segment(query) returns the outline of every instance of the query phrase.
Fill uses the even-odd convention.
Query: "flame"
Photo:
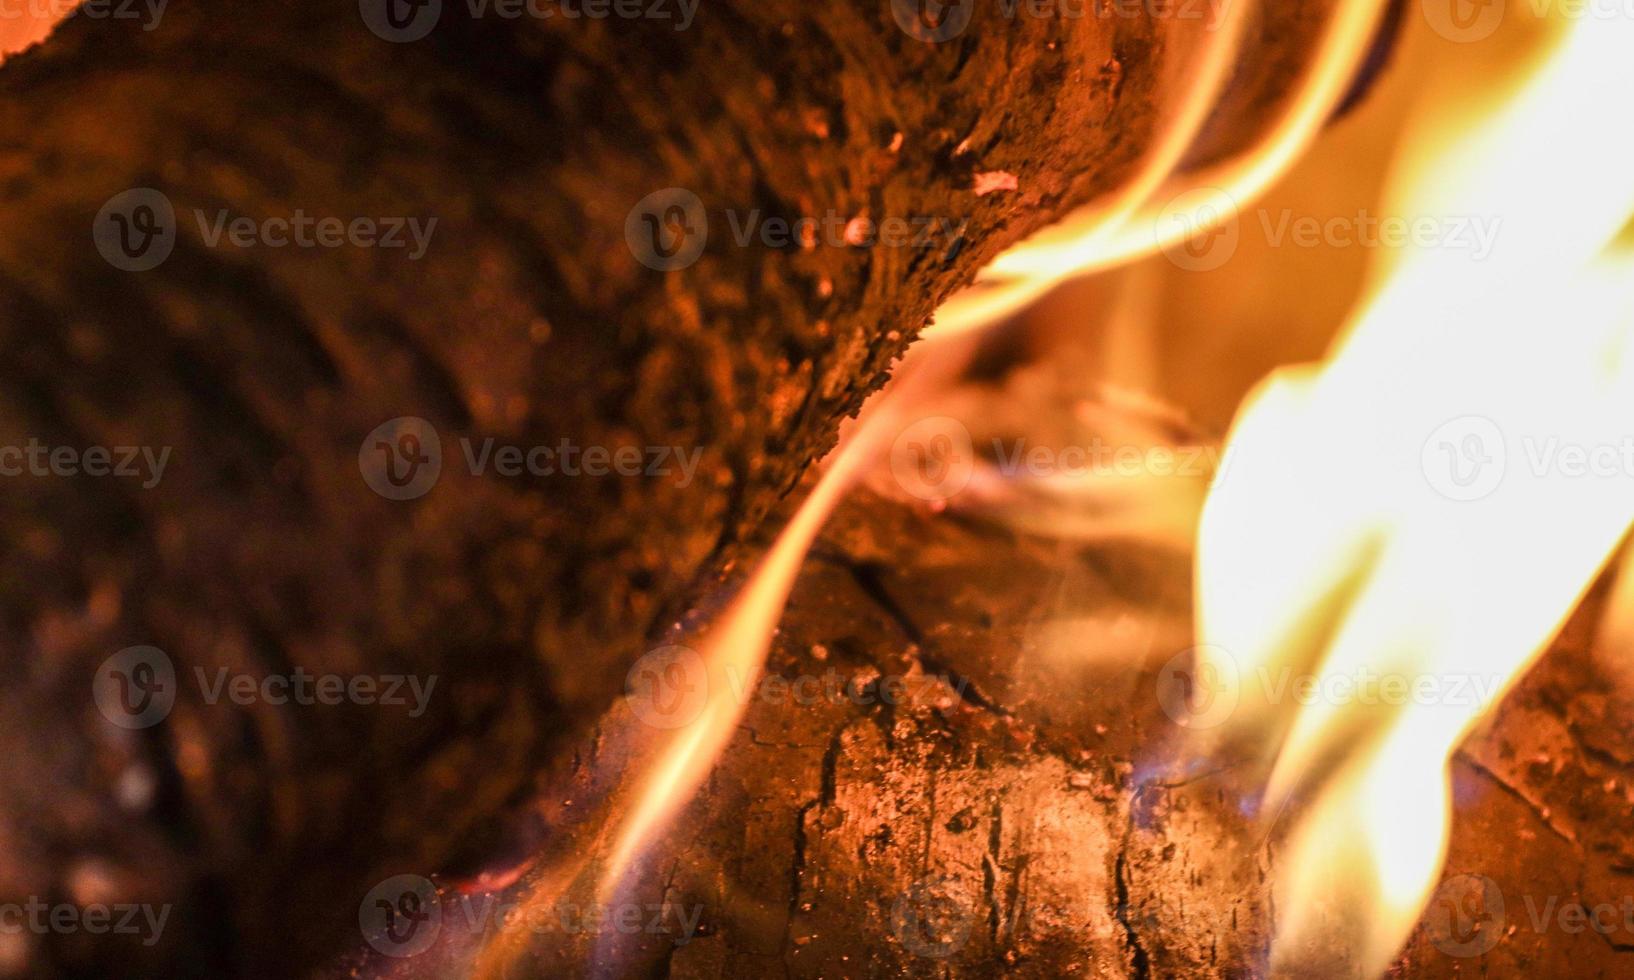
[[[910,419],[906,412],[929,390],[947,382],[948,376],[962,367],[972,348],[968,340],[951,339],[919,347],[903,366],[898,380],[869,410],[834,453],[813,491],[801,504],[741,592],[709,630],[700,645],[709,696],[698,717],[678,730],[654,756],[635,807],[621,822],[611,858],[603,872],[602,894],[611,894],[656,832],[695,794],[736,729],[746,704],[730,694],[759,676],[787,598],[806,555],[829,514]]]
[[[1378,263],[1375,286],[1325,363],[1280,371],[1244,403],[1226,451],[1234,463],[1209,489],[1198,540],[1199,659],[1239,700],[1219,739],[1265,748],[1269,770],[1264,813],[1292,818],[1277,877],[1278,932],[1271,966],[1278,975],[1369,976],[1382,973],[1414,924],[1444,857],[1450,814],[1447,767],[1459,739],[1501,696],[1554,634],[1634,519],[1634,478],[1583,479],[1533,463],[1534,439],[1585,447],[1618,443],[1617,421],[1634,408],[1634,365],[1622,353],[1634,312],[1634,275],[1614,243],[1634,205],[1634,133],[1596,117],[1596,102],[1634,90],[1634,24],[1511,11],[1505,30],[1519,42],[1462,46],[1463,59],[1505,59],[1428,86],[1404,139],[1385,208],[1390,215],[1500,218],[1498,246],[1488,255],[1407,245]],[[1228,81],[1252,4],[1230,4],[1230,20],[1200,42],[1201,55],[1134,175],[1120,188],[997,258],[974,287],[951,298],[887,389],[870,403],[745,588],[699,642],[710,698],[696,722],[656,739],[633,776],[634,803],[612,823],[599,886],[608,895],[701,785],[738,725],[744,704],[727,693],[758,676],[796,573],[829,512],[881,456],[924,398],[964,366],[977,332],[1011,315],[1064,280],[1150,254],[1195,232],[1214,200],[1247,201],[1261,193],[1311,141],[1354,77],[1382,10],[1381,0],[1337,0],[1297,91],[1250,149],[1201,173],[1180,168]],[[1396,705],[1352,697],[1291,706],[1262,680],[1286,672],[1332,677],[1465,678],[1468,696]],[[1466,482],[1467,469],[1497,462],[1503,471],[1491,487]],[[1036,492],[1068,500],[1080,488],[1043,485]],[[1074,532],[1092,538],[1116,529],[1092,520]],[[553,877],[536,890],[534,902],[567,886]],[[1187,214],[1168,213],[1187,195],[1197,202]]]
[[[1444,45],[1448,74],[1425,87],[1388,189],[1386,213],[1408,217],[1484,216],[1500,222],[1497,245],[1484,259],[1462,249],[1406,245],[1382,262],[1371,294],[1323,364],[1280,371],[1244,403],[1229,440],[1234,466],[1212,487],[1199,532],[1197,575],[1201,670],[1240,699],[1220,739],[1273,748],[1266,811],[1293,824],[1275,881],[1280,918],[1272,959],[1273,975],[1376,976],[1384,971],[1419,917],[1444,859],[1450,818],[1449,762],[1461,738],[1551,640],[1634,520],[1634,476],[1625,464],[1587,476],[1555,455],[1565,446],[1600,454],[1623,445],[1634,398],[1634,366],[1626,350],[1634,320],[1634,258],[1616,242],[1634,208],[1634,130],[1612,123],[1603,105],[1634,89],[1634,21],[1563,17],[1510,9],[1506,44]],[[1290,705],[1272,680],[1307,674],[1341,695]],[[1398,676],[1429,695],[1361,697],[1358,679]],[[1511,92],[1492,79],[1523,78]]]
[[[1228,202],[1249,200],[1263,193],[1309,145],[1351,85],[1384,10],[1380,0],[1338,0],[1294,94],[1267,131],[1242,154],[1197,173],[1180,173],[1179,166],[1201,131],[1226,82],[1233,58],[1240,50],[1242,28],[1256,5],[1247,1],[1228,5],[1224,21],[1211,36],[1193,76],[1180,89],[1186,93],[1136,175],[1114,194],[1084,206],[1001,255],[984,269],[975,286],[953,296],[937,310],[934,335],[981,329],[1016,313],[1064,281],[1141,258],[1229,218]],[[1189,207],[1175,208],[1175,202],[1188,199]]]
[[[1196,229],[1196,223],[1177,222],[1159,232],[1160,203],[1196,180],[1176,175],[1229,79],[1253,3],[1230,4],[1222,22],[1201,32],[1198,54],[1177,58],[1182,98],[1166,109],[1134,175],[1116,189],[998,257],[977,284],[946,301],[888,388],[876,397],[826,464],[825,473],[740,594],[700,644],[710,698],[699,716],[650,753],[636,807],[620,819],[610,859],[602,870],[602,893],[613,891],[653,837],[695,793],[733,733],[745,706],[726,693],[759,676],[778,619],[804,557],[828,515],[856,481],[877,461],[927,392],[945,383],[967,362],[973,336],[1003,320],[1063,280],[1150,253]],[[1342,0],[1336,6],[1310,78],[1258,149],[1209,173],[1246,198],[1258,192],[1298,153],[1338,102],[1354,73],[1379,16],[1380,0]]]

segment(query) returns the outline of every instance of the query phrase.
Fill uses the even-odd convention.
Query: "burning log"
[[[1111,977],[1263,977],[1276,915],[1269,891],[1283,841],[1244,816],[1258,779],[1253,759],[1217,759],[1195,768],[1171,767],[1187,737],[1165,698],[1165,668],[1190,639],[1183,561],[1176,554],[1128,545],[1085,547],[934,516],[902,502],[868,495],[845,506],[799,581],[764,683],[747,688],[744,724],[698,798],[651,849],[652,858],[613,902],[581,889],[543,889],[441,896],[442,946],[411,954],[385,946],[402,977],[431,977],[479,963],[478,976]],[[1591,666],[1602,595],[1595,596],[1490,725],[1467,740],[1454,765],[1459,806],[1445,879],[1391,976],[1543,975],[1620,977],[1634,929],[1628,893],[1630,854],[1619,828],[1634,814],[1628,726],[1606,722],[1634,697],[1634,687]],[[641,694],[616,709],[560,776],[540,818],[555,828],[579,828],[547,850],[546,863],[592,846],[629,756],[624,740]]]
[[[1017,530],[962,494],[933,509],[904,494],[887,465],[875,487],[842,505],[801,574],[762,678],[735,677],[726,696],[744,705],[742,722],[696,798],[648,843],[643,861],[611,891],[599,887],[618,820],[649,788],[633,780],[650,727],[687,723],[700,674],[633,685],[576,754],[556,770],[535,814],[545,845],[525,883],[476,889],[421,879],[436,924],[412,947],[369,932],[371,949],[340,971],[395,977],[500,976],[1265,976],[1279,912],[1270,893],[1304,798],[1267,822],[1254,812],[1266,778],[1259,754],[1198,756],[1193,739],[1224,720],[1176,686],[1192,641],[1189,534],[1119,533],[1162,525],[1119,517],[1110,530],[1055,525],[1052,533]],[[1465,741],[1453,764],[1457,813],[1444,878],[1390,975],[1452,977],[1472,972],[1618,977],[1634,930],[1634,898],[1625,898],[1631,857],[1618,829],[1634,814],[1627,707],[1634,694],[1623,672],[1590,662],[1609,649],[1603,583],[1497,715]],[[965,386],[922,409],[981,422],[983,436],[1022,424],[1036,448],[1072,442],[1076,418],[1126,419],[1129,432],[1158,432],[1168,456],[1213,443],[1141,399],[1081,405],[1079,413],[1041,412],[1052,378],[1082,379],[1084,365],[1054,359],[1049,370],[1007,371],[1003,389]],[[1261,682],[1287,699],[1324,696],[1292,675]],[[1182,469],[1162,481],[1139,480],[1148,502],[1197,474]],[[1369,910],[1324,909],[1337,936]],[[1079,499],[1081,513],[1115,500],[1109,492]]]
[[[16,377],[0,397],[0,423],[15,446],[149,449],[143,485],[87,476],[21,481],[1,497],[0,637],[19,674],[0,707],[20,743],[3,773],[4,894],[80,903],[108,894],[172,911],[154,944],[11,938],[8,958],[38,973],[102,970],[286,975],[324,957],[352,928],[334,901],[395,868],[476,867],[534,791],[534,774],[601,713],[638,651],[737,558],[940,303],[1002,248],[1137,173],[1209,32],[1182,19],[1000,19],[985,9],[962,35],[932,44],[894,25],[889,4],[721,2],[679,33],[672,22],[517,21],[448,4],[436,24],[331,4],[176,4],[151,31],[118,18],[78,17],[0,72],[0,114],[13,140],[0,225],[5,350]],[[1243,76],[1256,95],[1221,109],[1197,158],[1226,158],[1262,129],[1320,16],[1263,11],[1245,28],[1242,60],[1276,66]],[[664,478],[494,476],[533,448],[667,450],[691,465]],[[303,678],[420,679],[419,714],[354,703],[309,708],[230,692]],[[175,698],[161,724],[120,727],[90,696],[123,683],[122,696]],[[868,246],[893,218],[933,233],[924,247]],[[772,235],[775,217],[808,237]]]

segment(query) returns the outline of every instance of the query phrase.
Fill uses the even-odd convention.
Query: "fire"
[[[711,694],[698,719],[667,738],[640,779],[645,786],[632,813],[621,820],[610,861],[603,870],[603,891],[614,889],[655,833],[692,796],[736,727],[743,706],[729,697],[728,677],[755,678],[762,667],[776,623],[807,550],[833,507],[890,445],[921,395],[961,368],[969,351],[967,336],[997,323],[1065,279],[1126,261],[1186,236],[1212,214],[1210,197],[1197,201],[1192,213],[1169,213],[1177,193],[1197,182],[1198,175],[1180,176],[1177,171],[1229,79],[1253,4],[1231,4],[1222,21],[1198,39],[1200,54],[1183,62],[1185,97],[1169,110],[1135,177],[995,260],[975,286],[953,297],[937,311],[935,322],[888,389],[874,401],[827,464],[826,472],[746,586],[700,644],[703,686]],[[1305,84],[1253,153],[1224,163],[1203,176],[1246,198],[1261,191],[1306,145],[1343,95],[1379,19],[1377,0],[1342,0],[1333,13]]]
[[[1198,38],[1199,54],[1180,62],[1186,97],[1170,108],[1133,179],[997,258],[974,286],[947,301],[888,389],[875,398],[826,464],[824,474],[739,595],[698,642],[701,666],[693,666],[709,696],[697,719],[646,747],[634,805],[615,824],[609,855],[599,874],[601,894],[613,894],[656,834],[695,793],[734,731],[744,707],[728,693],[761,670],[778,618],[805,555],[827,517],[849,489],[878,461],[921,401],[965,365],[974,335],[1011,315],[1062,281],[1157,251],[1222,215],[1214,206],[1223,185],[1227,198],[1245,199],[1259,193],[1304,149],[1336,106],[1354,75],[1380,16],[1379,0],[1343,0],[1336,5],[1302,87],[1249,154],[1225,161],[1204,174],[1180,174],[1180,167],[1230,78],[1254,4],[1230,4],[1224,20]],[[1200,197],[1185,193],[1201,181],[1214,192]]]
[[[729,677],[754,679],[763,665],[777,621],[806,552],[833,508],[889,447],[918,401],[962,367],[970,351],[970,336],[998,322],[1066,278],[1152,251],[1162,244],[1153,234],[1153,199],[1164,192],[1229,78],[1251,4],[1232,4],[1222,23],[1201,34],[1199,55],[1184,62],[1186,99],[1170,109],[1135,178],[997,259],[977,285],[953,297],[937,311],[934,324],[902,365],[891,385],[872,402],[827,463],[824,474],[746,586],[701,642],[702,678],[710,698],[697,719],[650,752],[637,806],[620,821],[610,859],[602,872],[603,892],[614,890],[654,835],[697,790],[738,723],[743,705],[729,697]],[[1322,70],[1271,138],[1274,145],[1251,162],[1230,164],[1235,189],[1250,194],[1303,145],[1342,93],[1377,16],[1375,0],[1345,0],[1330,29],[1331,65]]]
[[[1634,366],[1626,349],[1634,322],[1634,258],[1617,241],[1634,209],[1634,132],[1605,122],[1602,103],[1634,88],[1634,24],[1512,13],[1505,42],[1446,51],[1447,77],[1426,89],[1389,186],[1387,213],[1408,216],[1485,215],[1502,221],[1496,247],[1484,260],[1461,250],[1409,245],[1392,254],[1327,361],[1275,374],[1241,409],[1230,439],[1234,467],[1211,490],[1200,529],[1197,571],[1201,671],[1241,700],[1222,737],[1270,749],[1267,818],[1288,817],[1290,839],[1278,858],[1275,975],[1378,976],[1412,929],[1441,868],[1450,820],[1449,761],[1461,738],[1550,641],[1634,519],[1634,471],[1617,460],[1634,400]],[[1290,707],[1265,681],[1292,671],[1357,693]],[[1363,697],[1357,678],[1399,677],[1422,693],[1397,698]],[[1490,80],[1524,78],[1509,91]]]
[[[1279,371],[1243,404],[1226,449],[1233,465],[1209,488],[1197,541],[1198,670],[1236,704],[1210,748],[1252,747],[1268,765],[1262,816],[1289,836],[1277,857],[1275,975],[1376,976],[1385,970],[1417,920],[1442,864],[1451,814],[1447,766],[1458,743],[1550,640],[1634,520],[1634,468],[1587,477],[1564,462],[1619,443],[1618,421],[1634,410],[1634,363],[1623,353],[1634,318],[1634,259],[1617,242],[1634,207],[1634,131],[1608,123],[1599,104],[1634,89],[1634,21],[1571,20],[1558,13],[1513,10],[1494,44],[1445,46],[1446,76],[1423,92],[1393,173],[1384,211],[1397,216],[1484,216],[1500,231],[1489,255],[1410,244],[1383,255],[1369,293],[1324,363]],[[694,794],[737,727],[744,704],[729,694],[758,675],[802,559],[836,503],[881,458],[922,400],[966,364],[974,336],[1067,279],[1169,248],[1262,192],[1312,140],[1353,79],[1380,17],[1380,0],[1339,0],[1297,93],[1246,154],[1189,174],[1180,166],[1229,80],[1253,5],[1231,4],[1227,21],[1202,40],[1184,92],[1130,183],[998,258],[977,283],[939,309],[934,327],[848,433],[814,489],[737,597],[695,644],[706,702],[692,723],[647,738],[631,780],[632,801],[609,827],[596,876],[604,896],[619,889],[646,848]],[[1275,677],[1309,676],[1321,692],[1351,692],[1294,705]],[[1411,689],[1453,680],[1427,697],[1360,696],[1397,680]],[[561,874],[540,882],[531,901],[545,901],[565,887]],[[1165,513],[1151,535],[1180,534],[1187,522]],[[1070,499],[1070,488],[1043,485],[1034,493]],[[1114,530],[1093,521],[1075,533],[1092,536]],[[1142,487],[1118,488],[1133,503]]]
[[[579,854],[559,867],[545,869],[528,887],[525,906],[548,906],[574,887],[581,875],[594,869],[598,901],[613,902],[629,884],[630,873],[656,838],[698,791],[735,731],[748,702],[737,694],[758,679],[788,596],[805,557],[827,517],[909,421],[911,408],[963,367],[973,346],[971,337],[957,336],[922,345],[906,358],[891,386],[877,397],[832,454],[821,477],[737,595],[698,637],[687,659],[663,662],[665,674],[682,674],[661,684],[672,692],[684,688],[702,692],[701,703],[675,727],[656,730],[631,714],[628,701],[613,717],[635,760],[625,788],[611,800],[607,812],[615,814],[591,854]],[[505,976],[512,961],[526,951],[524,937],[503,934],[473,954],[473,976]]]
[[[602,894],[611,894],[654,835],[697,790],[736,729],[745,704],[731,693],[759,676],[783,608],[805,556],[831,511],[908,420],[904,413],[927,389],[943,382],[964,363],[970,344],[957,339],[924,346],[904,365],[901,377],[851,432],[741,592],[707,632],[700,644],[700,686],[708,696],[697,717],[676,730],[653,755],[635,809],[621,821],[611,858],[603,872]]]
[[[1234,57],[1240,53],[1242,30],[1255,5],[1249,2],[1228,4],[1222,23],[1205,40],[1204,53],[1181,88],[1189,96],[1171,111],[1161,136],[1147,153],[1140,172],[1114,195],[1092,202],[995,259],[981,274],[975,287],[954,296],[937,311],[933,336],[987,327],[1020,310],[1066,280],[1125,263],[1186,240],[1202,229],[1234,216],[1232,201],[1257,197],[1301,154],[1341,101],[1375,33],[1383,7],[1381,0],[1338,0],[1294,96],[1247,152],[1200,172],[1178,172],[1187,150],[1193,145],[1228,80]]]

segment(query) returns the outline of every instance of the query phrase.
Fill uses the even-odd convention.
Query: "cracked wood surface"
[[[927,659],[954,671],[895,706],[849,700],[798,703],[790,696],[752,700],[738,734],[699,797],[654,847],[626,897],[702,910],[698,933],[532,935],[507,977],[589,972],[680,977],[1261,977],[1275,913],[1269,892],[1279,842],[1262,840],[1241,814],[1250,787],[1230,759],[1175,765],[1184,738],[1158,707],[1156,670],[1188,643],[1187,590],[1174,586],[1177,556],[1127,547],[1086,549],[921,512],[870,494],[845,505],[800,579],[771,657],[770,672],[789,681],[832,671],[869,680],[924,677]],[[1623,833],[1634,813],[1634,734],[1624,720],[1634,684],[1587,662],[1598,602],[1591,598],[1544,660],[1460,752],[1453,771],[1458,808],[1444,886],[1391,973],[1400,977],[1625,976],[1634,934],[1620,924],[1634,894],[1634,854]],[[628,756],[611,735],[588,747],[557,789],[575,803],[552,812],[556,825],[606,791]],[[1450,920],[1468,874],[1490,877],[1505,899],[1501,912],[1466,904],[1473,935],[1496,934],[1492,948],[1471,955]],[[1608,934],[1562,928],[1562,909],[1617,903],[1619,928]],[[615,710],[604,732],[632,723]]]

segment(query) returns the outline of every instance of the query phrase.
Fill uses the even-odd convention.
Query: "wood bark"
[[[0,648],[14,678],[0,701],[11,752],[0,772],[0,894],[84,905],[96,895],[171,907],[169,926],[155,945],[52,934],[6,941],[31,974],[288,975],[326,957],[352,935],[356,894],[402,867],[459,871],[508,846],[509,816],[534,796],[536,770],[576,741],[617,690],[629,663],[747,548],[945,296],[1007,245],[1128,177],[1205,34],[1177,18],[1005,18],[984,6],[959,38],[931,45],[898,30],[886,3],[709,2],[686,32],[670,21],[504,18],[450,2],[424,39],[397,44],[370,33],[353,4],[173,2],[155,28],[111,17],[78,16],[0,71],[0,361],[0,432],[6,445],[148,447],[171,455],[157,487],[83,476],[8,479],[0,498]],[[474,476],[464,459],[491,437],[500,446],[671,447],[703,453],[695,479]],[[376,705],[299,706],[205,698],[221,669],[236,675],[412,675],[439,685],[420,718]],[[295,216],[437,219],[423,259],[382,248],[240,245],[208,235],[219,218],[286,219]],[[176,670],[177,704],[161,725],[131,732],[107,724],[90,697],[100,664],[137,643],[162,648]],[[127,273],[104,262],[90,234],[101,207],[131,187],[159,190],[178,216],[174,253],[151,272]],[[732,225],[759,217],[946,221],[959,230],[927,247],[736,244]],[[372,492],[360,473],[359,447],[382,422],[420,417],[441,436],[443,476],[423,498],[398,502]],[[637,262],[624,231],[637,201],[674,186],[696,193],[712,225],[701,259],[661,274]],[[1256,20],[1244,51],[1296,51],[1317,20],[1306,6]],[[977,195],[977,174],[1003,172],[1017,189]],[[1216,126],[1215,152],[1254,128]]]
[[[1127,545],[1082,547],[933,515],[901,501],[866,496],[843,509],[799,583],[768,667],[775,682],[750,698],[741,728],[699,797],[654,846],[617,901],[598,900],[586,886],[475,897],[446,895],[443,924],[461,937],[408,963],[407,976],[430,977],[470,963],[470,942],[508,948],[477,976],[854,977],[1264,977],[1277,916],[1271,893],[1282,841],[1245,817],[1264,771],[1248,760],[1196,757],[1158,699],[1159,669],[1190,641],[1184,563],[1175,554]],[[1634,815],[1634,730],[1625,721],[1634,686],[1595,640],[1607,589],[1601,584],[1538,665],[1457,753],[1452,772],[1456,809],[1446,870],[1391,977],[1542,976],[1622,977],[1634,945],[1634,865],[1623,829]],[[559,827],[597,823],[574,812],[599,808],[632,758],[621,735],[635,722],[616,709],[562,775],[544,817]],[[844,697],[797,697],[799,680],[836,674],[848,681]],[[626,906],[644,910],[621,930],[615,915]],[[881,697],[888,680],[902,681],[906,695]],[[594,845],[593,828],[560,849]]]
[[[1291,819],[1266,827],[1254,816],[1266,776],[1261,745],[1237,755],[1179,725],[1162,697],[1164,668],[1193,644],[1190,535],[1125,533],[1157,522],[1128,520],[1113,535],[1077,533],[1086,525],[1041,511],[1038,498],[1004,512],[962,494],[936,509],[905,495],[887,466],[838,510],[800,576],[771,652],[765,681],[732,689],[745,708],[737,732],[701,791],[611,894],[599,892],[609,827],[632,807],[648,747],[644,689],[632,689],[552,778],[535,814],[547,842],[522,884],[481,893],[443,889],[445,944],[398,964],[401,975],[759,977],[1264,977],[1279,914],[1272,896]],[[1621,976],[1634,943],[1634,863],[1622,829],[1634,815],[1634,727],[1627,724],[1634,682],[1621,660],[1629,587],[1612,572],[1590,592],[1548,651],[1457,750],[1451,768],[1455,816],[1444,871],[1390,976]],[[1094,345],[1081,343],[1025,364],[990,355],[983,374],[921,406],[922,415],[965,419],[977,446],[1025,432],[1028,446],[1138,445],[1124,435],[1144,431],[1173,456],[1217,446],[1213,437],[1151,399],[1093,383]],[[1199,473],[1143,482],[1146,498],[1179,500],[1175,519],[1195,521]],[[1377,910],[1334,908],[1336,936]],[[1077,496],[1072,509],[1091,515],[1121,494]],[[380,956],[345,961],[366,971]]]

